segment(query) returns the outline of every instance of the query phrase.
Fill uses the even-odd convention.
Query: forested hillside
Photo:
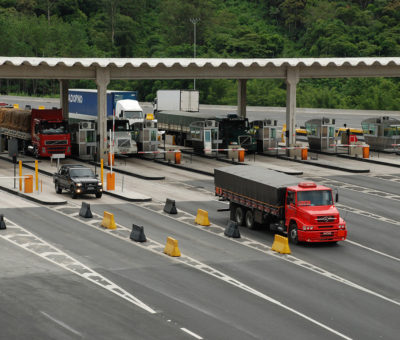
[[[190,19],[197,18],[196,33],[196,57],[245,58],[400,56],[400,0],[349,0],[345,1],[315,0],[0,0],[0,56],[60,57],[193,57],[193,40],[194,26]],[[298,107],[350,108],[400,110],[400,81],[396,78],[386,79],[337,79],[303,80],[298,84]],[[278,80],[249,80],[248,85],[248,105],[285,106],[285,83]],[[201,103],[236,104],[236,80],[198,80],[195,85],[200,91]],[[134,89],[139,91],[141,100],[151,101],[156,91],[162,88],[191,88],[194,82],[175,80],[167,81],[150,80],[146,81],[115,81],[108,87],[114,89]],[[0,79],[0,92],[39,95],[58,95],[58,82],[39,80],[10,80]],[[71,87],[96,87],[92,81],[72,82]]]

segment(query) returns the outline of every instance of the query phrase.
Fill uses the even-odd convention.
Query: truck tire
[[[55,182],[55,190],[57,194],[61,194],[62,193],[62,189],[59,185],[58,182]]]
[[[101,198],[102,197],[102,193],[96,193],[95,196],[96,194],[96,198]]]
[[[77,194],[73,186],[71,186],[70,190],[72,197],[72,199],[76,199],[77,198]]]
[[[254,215],[252,211],[253,210],[247,210],[245,217],[245,224],[248,229],[254,229],[255,225],[254,219]]]
[[[295,222],[291,222],[289,227],[289,231],[288,235],[289,241],[293,244],[298,244],[298,235],[297,224]]]
[[[238,206],[235,210],[235,220],[239,226],[242,226],[244,223],[244,212],[242,207]]]

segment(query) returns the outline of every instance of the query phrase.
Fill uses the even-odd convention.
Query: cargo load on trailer
[[[214,170],[215,180],[215,191],[216,195],[230,202],[230,218],[240,225],[245,225],[249,228],[253,228],[256,224],[269,226],[270,230],[286,234],[292,243],[305,242],[335,242],[345,240],[347,233],[345,221],[341,218],[337,209],[334,204],[332,189],[324,186],[318,185],[313,182],[305,182],[299,178],[261,167],[251,166],[228,166]],[[336,194],[336,202],[338,199],[338,194]]]
[[[42,109],[44,110],[34,109],[25,110],[19,109],[2,107],[0,110],[0,135],[7,140],[8,148],[15,147],[16,151],[31,152],[37,157],[50,157],[55,154],[67,156],[71,155],[71,143],[67,120],[63,120],[62,109]]]

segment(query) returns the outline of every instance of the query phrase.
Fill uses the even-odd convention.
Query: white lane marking
[[[103,276],[73,258],[67,254],[19,226],[18,228],[13,228],[11,231],[6,229],[6,233],[1,233],[0,236],[11,243],[45,259],[50,262],[59,266],[105,289],[130,302],[152,314],[156,314],[156,311],[128,292]],[[26,242],[29,238],[36,241],[34,242]],[[35,247],[33,246],[42,246],[42,249]]]
[[[368,247],[358,243],[350,240],[347,240],[345,241],[354,245],[365,249],[378,254],[389,258],[396,261],[400,262],[400,259],[396,257],[390,255]]]
[[[324,329],[345,339],[352,339],[347,336],[312,318],[290,307],[285,305],[279,301],[268,296],[262,293],[226,274],[210,266],[195,259],[182,254],[181,257],[170,257],[169,259],[189,266],[200,271],[216,278],[265,300],[291,312]],[[118,224],[116,229],[123,230],[125,235],[121,237],[121,234],[116,233],[111,230],[89,224],[85,224],[84,221],[70,215],[66,214],[59,210],[58,212],[98,230],[145,249],[164,257],[166,256],[163,252],[164,246],[156,241],[147,238],[147,242],[143,243],[136,242],[132,242],[129,237],[130,229]],[[94,217],[97,214],[92,213]],[[263,245],[263,247],[270,248]]]
[[[232,241],[248,247],[266,254],[294,264],[308,270],[351,287],[379,298],[394,304],[400,306],[400,302],[389,298],[337,275],[330,272],[322,268],[295,257],[292,255],[282,255],[271,250],[271,247],[252,239],[245,237],[241,237],[241,241],[237,241],[237,239],[231,238],[227,238]],[[190,226],[227,239],[224,235],[225,228],[214,224],[209,227],[203,227],[199,225],[187,222],[179,218],[179,222]],[[165,213],[162,215],[178,221],[178,218],[177,218]],[[185,212],[185,216],[191,216],[192,222],[196,217]],[[155,211],[145,206],[142,207],[154,212]],[[220,232],[216,232],[209,228],[212,227]],[[135,205],[142,206],[139,203]]]
[[[83,337],[81,333],[69,326],[63,322],[54,318],[45,312],[44,311],[40,311],[40,313],[44,315],[44,316],[57,324],[63,328],[66,329],[72,333],[81,337]]]
[[[197,339],[203,339],[203,338],[195,333],[190,331],[190,330],[187,329],[182,327],[181,330],[187,333]]]

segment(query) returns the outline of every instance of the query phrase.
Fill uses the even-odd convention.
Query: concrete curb
[[[33,201],[33,202],[45,205],[62,205],[67,204],[67,201],[54,202],[44,201],[31,196],[20,192],[17,192],[11,189],[1,186],[0,185],[0,189],[12,194],[16,195],[29,200]]]
[[[400,168],[400,164],[395,164],[381,161],[372,159],[357,158],[346,155],[338,155],[338,157],[344,158],[346,159],[355,160],[367,163],[372,163],[376,164],[389,166],[393,167]]]
[[[331,169],[336,170],[353,173],[368,173],[371,171],[368,169],[356,169],[344,168],[339,166],[324,164],[313,163],[313,162],[296,159],[293,159],[288,157],[282,156],[278,156],[277,158],[296,162],[308,165],[310,165]]]
[[[151,197],[145,198],[131,198],[123,196],[120,195],[109,191],[103,191],[103,195],[104,194],[114,197],[119,198],[119,199],[131,202],[148,202],[152,201],[152,199]]]

